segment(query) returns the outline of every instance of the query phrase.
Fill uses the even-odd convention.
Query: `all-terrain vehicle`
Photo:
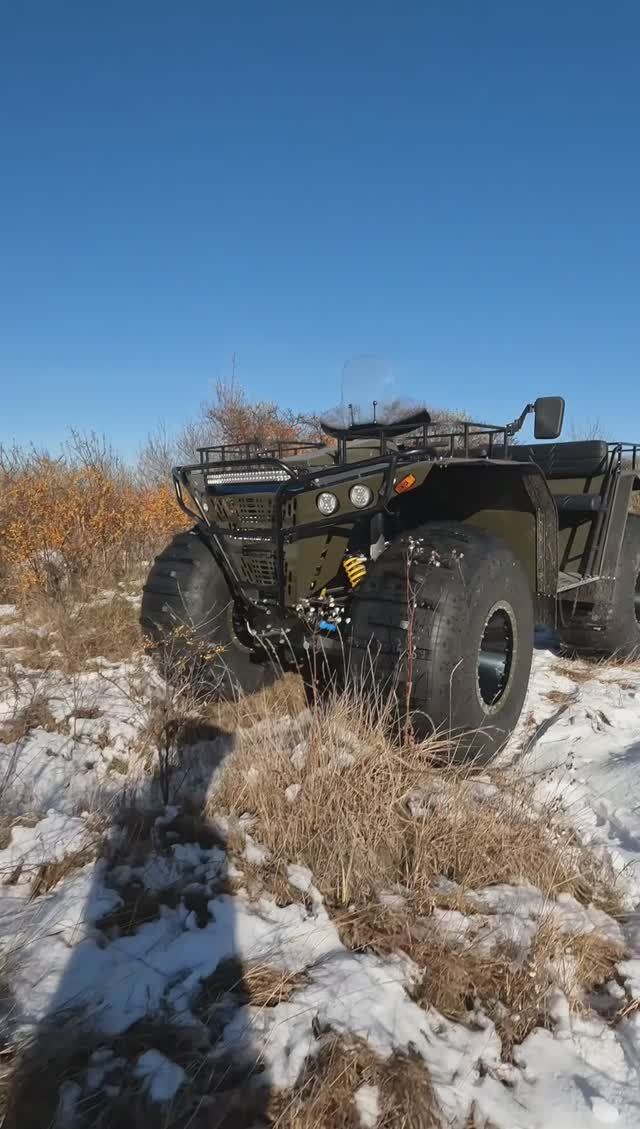
[[[161,642],[186,625],[205,647],[225,689],[255,690],[288,666],[308,667],[316,654],[355,675],[393,688],[419,736],[444,727],[461,736],[462,747],[488,757],[504,743],[521,714],[531,667],[535,624],[551,625],[567,647],[592,654],[629,656],[640,652],[640,517],[630,514],[633,491],[640,489],[640,445],[599,441],[559,442],[565,405],[561,397],[543,397],[528,405],[515,422],[501,426],[465,422],[440,432],[426,410],[391,419],[372,407],[370,417],[323,424],[326,442],[242,443],[199,449],[199,462],[174,468],[173,477],[178,504],[194,523],[191,531],[178,534],[156,559],[144,588],[142,618],[145,633]],[[530,412],[535,418],[535,438],[548,441],[519,446],[514,440]]]

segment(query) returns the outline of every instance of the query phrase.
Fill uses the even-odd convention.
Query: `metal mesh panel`
[[[269,495],[253,495],[236,499],[240,520],[240,524],[244,527],[252,526],[265,528],[271,525],[273,517],[273,497]]]
[[[259,587],[270,587],[276,584],[275,552],[267,550],[248,550],[244,548],[239,560],[239,570],[245,582],[253,584]]]
[[[213,497],[209,504],[213,511],[213,520],[219,524],[225,524],[235,530],[260,528],[267,529],[271,527],[273,519],[273,495],[249,495],[245,496],[235,495],[228,497]]]

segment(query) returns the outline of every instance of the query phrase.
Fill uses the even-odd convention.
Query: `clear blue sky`
[[[306,407],[335,401],[342,362],[353,354],[374,353],[388,358],[407,393],[497,419],[513,417],[525,399],[544,393],[565,393],[569,419],[579,424],[599,416],[607,432],[640,439],[640,4],[635,0],[317,0],[108,0],[3,0],[0,11],[0,439],[56,444],[70,423],[104,431],[130,453],[157,419],[183,421],[237,354],[237,374],[251,392]]]

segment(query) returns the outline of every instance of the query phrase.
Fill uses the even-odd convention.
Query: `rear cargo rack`
[[[640,443],[610,442],[608,446],[612,467],[616,465],[621,468],[636,470],[640,470]]]

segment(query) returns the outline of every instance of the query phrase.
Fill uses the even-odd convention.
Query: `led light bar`
[[[273,468],[261,468],[242,470],[236,470],[230,469],[225,471],[207,472],[206,481],[208,485],[230,485],[257,482],[277,482],[286,481],[291,477],[287,471],[279,467]]]

